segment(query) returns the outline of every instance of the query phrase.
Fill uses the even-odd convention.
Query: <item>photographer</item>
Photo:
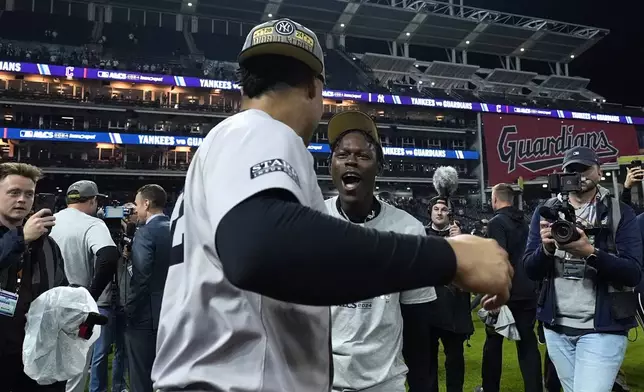
[[[641,183],[644,178],[644,170],[641,166],[641,161],[638,166],[627,167],[627,175],[624,183],[621,197],[621,201],[626,204],[632,206],[632,189],[634,185]],[[635,160],[634,163],[638,163]]]
[[[68,207],[55,214],[57,225],[52,229],[51,236],[60,247],[65,261],[65,272],[70,284],[87,288],[94,299],[98,301],[101,295],[114,276],[120,255],[113,241],[105,222],[95,217],[98,209],[98,198],[103,196],[98,191],[98,187],[94,182],[85,180],[76,182],[69,187],[66,194],[66,200]],[[67,392],[84,392],[87,370],[80,375],[68,381],[67,386]],[[93,349],[88,352],[87,368],[89,366]]]
[[[41,176],[41,171],[33,166],[21,163],[1,163],[0,168],[0,239],[2,243],[0,257],[0,296],[3,300],[0,310],[0,363],[2,367],[1,389],[16,392],[61,392],[65,390],[65,382],[60,382],[49,385],[40,385],[26,375],[23,370],[22,351],[25,335],[26,315],[32,301],[44,292],[54,287],[67,285],[63,265],[63,260],[58,246],[47,234],[48,230],[56,224],[50,210],[45,209],[38,211],[25,221],[26,217],[31,210],[34,202],[36,184]]]
[[[563,164],[564,172],[581,174],[580,186],[574,186],[570,175],[563,182],[567,188],[572,185],[577,191],[563,192],[556,198],[550,199],[533,214],[524,260],[526,271],[531,279],[543,282],[538,304],[537,318],[544,323],[544,331],[548,352],[566,392],[610,392],[626,351],[628,330],[636,326],[633,293],[626,288],[635,286],[640,282],[642,263],[642,240],[633,210],[628,206],[612,198],[607,190],[598,185],[602,175],[598,156],[588,147],[576,147],[566,152]],[[577,235],[565,242],[565,230],[557,230],[553,236],[552,221],[557,220],[557,228],[566,227],[566,223],[558,219],[547,220],[540,215],[551,215],[555,210],[560,218],[565,211],[576,225]],[[574,216],[570,216],[570,209],[574,209]]]
[[[97,302],[100,313],[108,318],[108,324],[101,328],[101,334],[94,346],[91,364],[89,392],[106,392],[108,387],[108,370],[109,354],[113,351],[112,367],[111,365],[112,375],[111,391],[120,392],[127,390],[126,371],[128,365],[125,341],[126,318],[124,308],[125,308],[126,290],[129,284],[129,276],[126,268],[133,232],[128,225],[135,225],[135,215],[129,214],[119,222],[118,229],[114,230],[113,238],[123,257],[119,260],[115,277],[105,290]],[[134,204],[130,203],[123,206],[129,212],[134,211]]]

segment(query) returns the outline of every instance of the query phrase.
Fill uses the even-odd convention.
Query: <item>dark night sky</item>
[[[464,5],[525,15],[587,25],[610,29],[610,34],[570,64],[570,75],[591,78],[589,89],[606,97],[608,101],[629,105],[644,106],[644,23],[642,19],[644,12],[644,1],[638,0],[589,1],[585,0],[465,0]]]

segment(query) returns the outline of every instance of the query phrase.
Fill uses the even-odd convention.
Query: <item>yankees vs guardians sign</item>
[[[526,180],[560,171],[565,151],[576,146],[586,146],[596,151],[602,162],[615,162],[620,155],[637,155],[639,150],[635,126],[575,120],[541,118],[521,116],[485,114],[483,117],[487,167],[487,171],[490,185],[504,182],[513,183],[521,176]]]

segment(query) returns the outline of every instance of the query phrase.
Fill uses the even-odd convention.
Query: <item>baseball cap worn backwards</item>
[[[599,158],[595,151],[587,147],[579,146],[566,151],[563,162],[563,169],[572,164],[580,164],[586,166],[591,166],[600,164]]]
[[[73,183],[68,189],[66,194],[68,198],[72,200],[84,198],[89,198],[97,196],[100,197],[106,197],[108,196],[99,193],[97,185],[92,181],[87,180],[83,180]]]
[[[267,55],[280,55],[290,57],[303,62],[324,79],[324,55],[318,39],[315,33],[302,25],[289,19],[280,19],[263,23],[254,27],[250,32],[238,57],[238,61],[241,65],[245,60],[256,56]]]

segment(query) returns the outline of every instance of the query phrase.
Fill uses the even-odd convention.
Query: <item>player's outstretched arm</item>
[[[483,260],[477,268],[474,262],[475,258],[495,257],[488,249],[472,249],[488,240],[481,239],[453,241],[440,238],[386,233],[360,227],[326,215],[299,204],[290,192],[279,190],[268,190],[255,195],[230,210],[221,220],[216,233],[216,246],[227,279],[240,288],[285,301],[304,304],[327,306],[354,302],[393,292],[399,292],[423,287],[447,284],[453,281],[464,284],[464,288],[504,296],[509,286],[510,267],[506,270],[500,268],[480,274],[487,265]],[[499,254],[497,264],[507,263],[507,255]],[[473,275],[482,274],[480,280]]]

